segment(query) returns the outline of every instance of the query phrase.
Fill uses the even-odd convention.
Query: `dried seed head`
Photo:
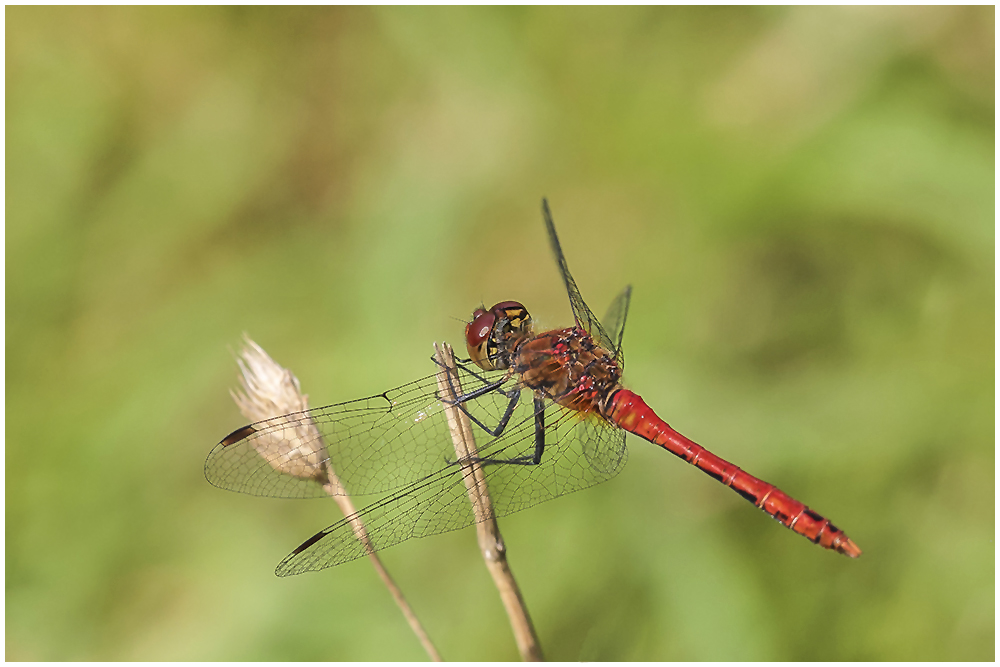
[[[244,334],[244,346],[236,360],[242,373],[240,380],[244,393],[237,391],[230,392],[244,417],[253,422],[265,422],[266,428],[250,439],[254,448],[276,471],[303,479],[314,479],[323,484],[330,483],[327,452],[320,433],[308,413],[308,397],[301,392],[298,379],[288,370],[279,365],[254,341]]]

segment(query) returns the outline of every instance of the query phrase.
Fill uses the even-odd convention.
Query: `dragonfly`
[[[753,476],[672,429],[638,394],[622,386],[624,329],[631,296],[630,285],[619,294],[600,321],[584,301],[565,259],[546,199],[541,209],[550,245],[567,292],[575,324],[567,328],[535,332],[529,311],[518,301],[505,301],[475,309],[465,331],[468,357],[447,370],[448,393],[442,393],[439,380],[443,371],[369,397],[278,416],[238,428],[213,447],[205,463],[206,478],[216,487],[252,495],[289,498],[327,497],[332,493],[377,496],[367,506],[310,537],[279,563],[275,574],[285,576],[335,566],[408,540],[460,529],[478,521],[504,516],[613,478],[627,462],[626,433],[632,433],[670,452],[728,487],[791,530],[825,548],[856,559],[862,553],[858,546],[829,520],[771,484]],[[488,516],[472,512],[466,482],[472,456],[457,458],[450,435],[447,410],[458,408],[468,418],[479,444],[474,456],[492,501]],[[367,537],[359,540],[358,525],[362,523]],[[331,471],[339,482],[331,489]]]

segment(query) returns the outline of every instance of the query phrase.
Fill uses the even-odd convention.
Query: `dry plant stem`
[[[251,421],[260,421],[282,413],[302,411],[308,409],[308,397],[301,392],[298,380],[292,373],[278,364],[258,345],[245,334],[245,346],[238,361],[242,374],[241,381],[245,394],[231,392],[242,414]],[[436,662],[443,660],[398,587],[374,551],[369,537],[345,488],[332,468],[326,463],[327,481],[322,487],[336,502],[343,513],[350,521],[356,538],[364,544],[374,568],[392,595],[414,633],[431,659]],[[314,439],[310,441],[314,450],[321,450],[325,459],[326,443],[322,441],[318,431],[314,431]]]
[[[509,618],[522,659],[526,661],[543,661],[540,645],[520,590],[507,562],[505,546],[498,527],[481,465],[471,461],[478,455],[469,419],[462,410],[453,406],[446,409],[450,429],[458,459],[468,461],[464,478],[476,521],[478,543],[488,569],[497,587]],[[457,376],[452,348],[448,344],[435,345],[436,358],[442,368],[438,378],[438,386],[442,397],[453,402],[456,397],[452,390],[461,392]],[[452,374],[452,383],[447,382],[447,372]]]
[[[343,488],[334,471],[328,467],[329,482],[324,484],[324,488],[337,504],[345,516],[349,518],[356,537],[365,545],[370,560],[377,573],[392,595],[411,628],[429,656],[434,661],[442,661],[441,657],[400,590],[384,566],[372,547],[369,537],[361,520],[357,516],[357,512],[349,496],[343,493]]]

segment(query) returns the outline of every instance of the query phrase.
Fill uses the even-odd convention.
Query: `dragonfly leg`
[[[485,384],[470,392],[459,395],[454,384],[451,370],[444,366],[447,372],[447,379],[452,395],[457,395],[453,401],[438,395],[439,400],[449,405],[457,406],[469,419],[492,437],[499,437],[505,429],[516,407],[521,390],[518,386],[506,391],[500,389],[509,378],[506,376],[497,381],[489,382],[483,377],[463,366],[458,366]],[[508,405],[497,426],[491,429],[469,412],[464,405],[467,402],[495,390],[509,399]],[[442,365],[435,359],[435,364]]]
[[[494,464],[527,465],[538,465],[541,461],[545,445],[544,408],[545,406],[543,400],[536,396],[533,400],[535,411],[535,448],[532,454],[505,460],[499,459],[481,458],[475,459],[483,465]]]
[[[508,397],[509,401],[504,413],[496,428],[492,430],[485,425],[468,411],[463,404],[459,403],[457,408],[461,409],[470,420],[494,438],[499,437],[505,429],[511,417],[520,397],[521,390],[517,387],[507,392],[500,392]]]
[[[460,368],[467,373],[471,375],[484,384],[489,384],[488,380],[467,365],[471,363],[471,359],[454,359],[456,368]],[[439,361],[436,357],[432,356],[431,359],[435,364],[449,371],[449,381],[450,379],[450,368],[446,365]]]
[[[435,359],[435,363],[446,370],[446,377],[451,390],[451,394],[457,397],[453,400],[442,397],[438,391],[438,399],[449,405],[459,405],[465,402],[483,395],[492,391],[497,390],[507,381],[508,377],[506,376],[494,382],[487,382],[487,380],[463,366],[457,366],[474,376],[484,384],[475,390],[464,394],[458,395],[453,381],[452,370]],[[507,394],[501,390],[500,393]]]
[[[460,405],[471,400],[496,390],[501,394],[508,395],[508,393],[500,389],[507,380],[507,377],[491,383],[467,393],[456,397],[452,404]],[[515,389],[519,393],[521,389]]]
[[[457,407],[474,423],[491,436],[495,438],[500,436],[506,427],[520,398],[520,389],[515,388],[508,392],[500,392],[509,398],[508,404],[502,417],[496,428],[492,430],[489,428],[467,410],[463,403],[456,402]],[[458,461],[452,460],[446,458],[446,463],[451,464],[459,463]],[[488,460],[474,457],[472,461],[481,461],[485,462]]]

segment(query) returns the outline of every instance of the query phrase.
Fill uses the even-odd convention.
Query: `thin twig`
[[[356,537],[365,545],[368,556],[378,575],[389,590],[417,638],[433,661],[442,661],[441,657],[403,595],[375,552],[366,530],[343,485],[330,465],[321,433],[310,419],[298,441],[282,439],[279,445],[295,452],[295,459],[303,469],[283,468],[285,457],[268,458],[281,471],[291,474],[308,475],[311,470],[312,458],[326,467],[327,481],[323,487],[350,521]],[[282,414],[308,410],[308,396],[301,392],[298,380],[290,371],[280,366],[258,345],[245,334],[245,346],[238,361],[242,374],[241,381],[245,394],[231,392],[242,414],[251,421],[260,421]],[[272,454],[279,443],[263,443],[258,446]],[[315,452],[317,456],[303,456],[304,451]]]
[[[458,460],[465,461],[466,473],[464,478],[476,521],[478,543],[488,569],[492,576],[508,615],[522,659],[526,661],[543,661],[539,642],[519,588],[506,559],[506,548],[499,530],[481,464],[476,461],[477,449],[468,416],[453,403],[457,397],[453,391],[461,392],[451,347],[446,343],[440,346],[435,344],[435,356],[441,368],[438,378],[438,386],[443,399],[452,403],[446,412]],[[452,381],[448,381],[449,373]]]
[[[410,626],[432,661],[442,661],[441,657],[424,629],[408,604],[403,594],[388,572],[375,551],[365,528],[350,498],[343,489],[344,488],[332,468],[327,466],[329,482],[324,485],[324,489],[336,502],[345,516],[349,518],[357,539],[365,545],[368,557],[379,576],[392,595]]]

